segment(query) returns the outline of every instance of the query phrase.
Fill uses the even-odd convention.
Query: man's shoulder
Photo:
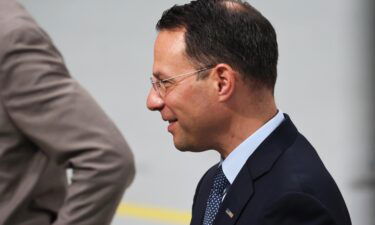
[[[2,61],[4,56],[8,53],[16,49],[23,48],[29,45],[33,45],[43,43],[52,43],[51,39],[24,8],[16,2],[8,0],[0,0],[0,64]]]
[[[255,182],[256,185],[263,187],[268,186],[272,187],[272,191],[268,195],[275,199],[288,193],[295,193],[293,192],[303,193],[308,195],[315,196],[319,193],[319,200],[327,204],[327,200],[341,201],[341,195],[336,183],[321,159],[318,153],[310,143],[302,134],[298,133],[296,138],[292,145],[287,148],[274,163],[271,169],[265,175]]]
[[[292,169],[294,171],[304,171],[308,170],[312,172],[312,171],[317,170],[327,172],[325,167],[318,153],[311,143],[299,132],[293,144],[288,147],[277,161],[275,165],[278,165]]]
[[[34,20],[30,15],[23,7],[23,6],[16,2],[12,0],[0,0],[0,40],[3,40],[11,35],[18,34],[22,34],[33,33],[30,31],[39,32],[40,28]]]

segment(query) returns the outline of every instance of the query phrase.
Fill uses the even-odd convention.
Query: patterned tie
[[[221,165],[217,170],[214,180],[207,203],[206,209],[203,222],[203,225],[212,225],[221,204],[224,195],[224,191],[226,187],[230,184],[224,174]]]

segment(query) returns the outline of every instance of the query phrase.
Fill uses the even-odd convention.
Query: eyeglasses
[[[158,80],[153,77],[150,78],[153,89],[157,92],[160,97],[164,97],[168,88],[176,84],[175,78],[186,77],[194,75],[196,75],[199,73],[213,68],[215,66],[209,66],[195,71],[182,74],[171,77],[166,79],[160,80]]]

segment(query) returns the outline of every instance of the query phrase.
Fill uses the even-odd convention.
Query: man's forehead
[[[179,68],[184,67],[190,65],[190,63],[186,56],[185,50],[185,46],[184,35],[185,31],[182,29],[174,29],[172,30],[162,30],[159,32],[155,42],[154,51],[154,58],[153,73],[156,78],[164,79],[168,77],[171,73],[170,71],[175,71]]]
[[[159,32],[155,42],[155,52],[163,51],[169,51],[178,52],[183,51],[185,50],[185,46],[184,31],[182,30],[163,30]]]

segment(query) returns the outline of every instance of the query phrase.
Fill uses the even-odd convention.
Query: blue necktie
[[[224,195],[224,191],[229,184],[230,184],[224,174],[221,165],[217,170],[214,179],[213,185],[211,189],[209,197],[207,201],[206,209],[203,222],[203,225],[212,225],[221,204]]]

